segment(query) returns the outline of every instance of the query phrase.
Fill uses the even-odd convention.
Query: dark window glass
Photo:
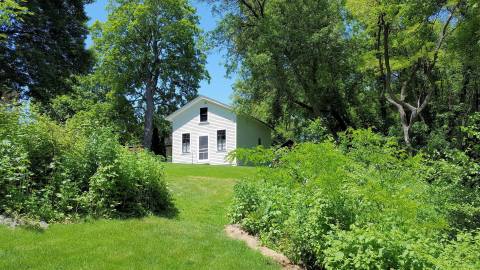
[[[206,107],[202,108],[200,108],[200,122],[207,122],[208,120],[208,108]]]
[[[259,146],[263,144],[262,143],[261,138],[258,138],[258,144]]]
[[[226,151],[226,130],[218,130],[217,133],[217,150],[220,151]]]
[[[189,153],[190,151],[190,134],[188,133],[184,134],[182,134],[182,152],[185,153]]]

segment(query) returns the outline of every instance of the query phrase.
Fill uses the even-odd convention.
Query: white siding
[[[261,122],[253,118],[247,116],[241,115],[237,115],[237,148],[250,148],[258,146],[258,139],[261,138],[261,144],[265,147],[271,147],[272,142],[271,137],[271,129]]]
[[[236,148],[236,117],[234,113],[227,109],[206,100],[202,100],[197,102],[175,117],[172,123],[172,163],[197,163],[220,164],[229,164],[225,158],[228,153]],[[208,150],[209,160],[198,160],[198,153],[199,136],[204,136],[208,136]],[[226,145],[227,151],[223,152],[217,151],[217,130],[226,130]],[[182,134],[190,132],[190,153],[186,154],[182,153]],[[200,123],[200,108],[208,106],[208,123]]]

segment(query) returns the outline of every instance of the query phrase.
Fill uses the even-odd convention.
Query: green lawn
[[[149,217],[142,219],[120,220],[103,220],[67,225],[55,224],[43,232],[20,229],[13,230],[0,225],[0,269],[280,269],[277,265],[256,252],[249,249],[241,242],[228,239],[223,232],[223,227],[228,222],[226,211],[231,199],[233,185],[236,179],[254,172],[252,168],[240,167],[226,167],[167,164],[167,180],[175,198],[175,203],[180,212],[173,218]]]

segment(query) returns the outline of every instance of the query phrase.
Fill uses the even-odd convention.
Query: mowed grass
[[[75,224],[52,224],[48,230],[41,232],[24,229],[11,229],[0,225],[0,269],[279,269],[278,265],[247,247],[244,243],[227,238],[223,231],[224,225],[228,223],[226,212],[232,196],[232,188],[236,180],[254,172],[254,168],[240,167],[224,167],[200,165],[188,165],[166,164],[167,181],[174,195],[176,207],[180,210],[176,217],[171,218],[157,217],[148,217],[141,219],[119,220],[99,220]]]

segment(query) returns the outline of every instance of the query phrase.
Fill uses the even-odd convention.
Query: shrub
[[[238,161],[241,165],[260,166],[270,166],[274,161],[277,155],[277,154],[274,150],[270,148],[266,148],[262,146],[258,146],[254,148],[247,149],[239,148],[232,151],[228,154],[227,158],[229,162],[233,162]]]
[[[29,184],[30,173],[28,169],[29,163],[26,151],[17,145],[6,139],[3,139],[0,143],[0,206],[7,211],[12,211],[12,208],[19,208],[25,199],[24,195],[29,188]]]
[[[106,218],[140,216],[152,213],[157,214],[162,213],[172,208],[171,198],[164,179],[163,165],[159,159],[144,151],[132,152],[120,145],[111,128],[98,126],[94,129],[81,129],[79,125],[59,125],[47,118],[32,111],[28,113],[15,108],[2,106],[0,110],[0,155],[0,212],[50,221],[61,221],[69,219],[76,219],[83,216],[102,217]]]
[[[479,258],[480,250],[480,230],[476,230],[471,232],[461,232],[457,234],[456,238],[445,242],[442,251],[438,257],[433,259],[434,264],[440,269],[458,269],[469,270],[480,269],[480,262]]]
[[[462,167],[445,161],[430,161],[422,154],[411,156],[399,148],[395,140],[383,137],[368,130],[350,130],[342,136],[339,144],[329,141],[317,144],[310,143],[298,144],[292,151],[281,154],[274,168],[262,168],[253,178],[238,183],[234,191],[234,201],[230,211],[231,221],[242,225],[249,233],[257,234],[264,243],[286,253],[290,258],[311,268],[344,269],[439,269],[448,258],[445,254],[452,245],[461,245],[448,239],[457,234],[457,229],[469,229],[479,226],[475,218],[474,188],[466,189],[465,175],[458,174]],[[471,241],[462,241],[466,255],[470,257],[478,246]],[[468,209],[458,209],[469,201]],[[471,219],[461,219],[470,215]]]

